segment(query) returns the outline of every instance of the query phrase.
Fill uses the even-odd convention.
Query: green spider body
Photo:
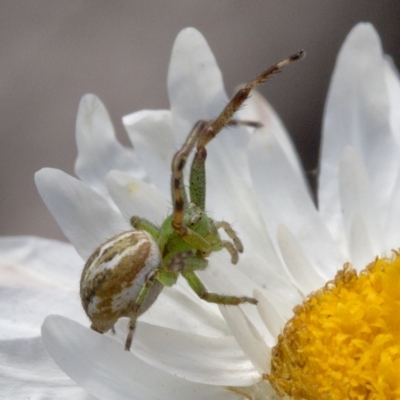
[[[211,252],[221,250],[224,248],[219,234],[213,221],[194,204],[190,202],[187,209],[184,209],[184,216],[183,220],[185,225],[190,227],[197,235],[202,238],[202,246],[206,243],[208,248],[200,250],[196,248],[191,244],[186,242],[180,235],[176,233],[171,224],[173,215],[168,216],[156,233],[152,226],[149,230],[158,246],[162,259],[157,278],[164,286],[171,286],[176,283],[180,273],[188,271],[201,270],[207,267],[207,260],[205,259]],[[142,229],[146,230],[148,222],[143,220],[137,222],[136,226],[141,226]]]
[[[171,215],[165,220],[160,229],[158,243],[163,259],[167,262],[179,253],[191,251],[205,257],[214,251],[218,251],[223,249],[222,241],[213,220],[209,217],[193,203],[189,203],[184,210],[183,224],[191,229],[198,237],[199,244],[196,248],[191,244],[185,241],[172,227],[172,223],[173,215]]]

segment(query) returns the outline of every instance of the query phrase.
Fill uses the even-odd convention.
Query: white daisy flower
[[[10,264],[0,263],[7,276],[3,316],[0,357],[4,358],[2,375],[11,379],[2,386],[12,398],[40,395],[44,398],[121,399],[241,399],[266,399],[281,395],[307,399],[396,398],[400,390],[397,321],[398,258],[390,252],[400,241],[396,230],[400,189],[398,146],[400,130],[400,82],[391,61],[382,55],[379,39],[371,25],[361,23],[352,30],[338,57],[325,111],[319,185],[319,212],[313,204],[299,162],[284,128],[271,107],[256,93],[238,117],[262,122],[265,126],[249,135],[242,127],[222,132],[209,146],[207,164],[207,210],[216,218],[234,222],[246,249],[239,264],[233,267],[225,252],[211,254],[209,268],[198,274],[212,292],[258,297],[258,306],[220,307],[199,300],[182,279],[172,288],[166,288],[151,308],[139,320],[130,352],[124,351],[126,320],[116,324],[116,334],[101,335],[90,330],[78,299],[79,274],[83,263],[68,245],[34,239],[5,239],[0,243]],[[77,180],[58,170],[45,169],[38,172],[35,180],[45,203],[84,261],[106,239],[130,228],[129,217],[135,214],[160,224],[169,212],[170,159],[197,120],[214,118],[228,101],[217,64],[203,37],[194,28],[182,31],[174,44],[168,80],[171,111],[142,111],[123,118],[136,152],[118,145],[104,105],[93,95],[83,97],[77,119],[78,158],[76,164]],[[42,342],[57,365],[85,391],[61,374],[44,351]],[[38,337],[38,323],[44,315],[53,313],[42,326],[42,338]],[[341,267],[350,260],[355,269]],[[26,304],[39,303],[33,312]],[[358,278],[356,273],[372,262]],[[8,299],[18,305],[18,315]]]
[[[284,262],[292,283],[305,300],[294,308],[295,315],[288,321],[284,318],[273,320],[271,314],[281,314],[279,306],[260,301],[259,310],[271,332],[277,334],[283,331],[272,353],[271,368],[264,376],[281,395],[285,394],[297,399],[381,399],[398,398],[400,391],[399,367],[400,357],[398,307],[400,276],[400,260],[398,254],[400,235],[398,231],[400,180],[399,136],[400,132],[400,84],[397,72],[389,58],[383,55],[378,35],[370,24],[359,24],[350,33],[339,54],[328,96],[324,117],[318,191],[319,212],[313,206],[292,155],[283,141],[280,128],[271,109],[258,96],[254,101],[259,113],[251,115],[254,110],[244,111],[244,117],[261,115],[267,130],[254,133],[249,148],[249,159],[253,182],[268,231]]]

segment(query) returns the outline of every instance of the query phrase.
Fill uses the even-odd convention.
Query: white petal
[[[117,141],[113,127],[108,113],[105,107],[98,97],[92,94],[87,94],[81,100],[78,111],[76,126],[76,139],[78,150],[78,156],[75,165],[75,172],[80,178],[94,189],[102,194],[106,194],[105,181],[105,177],[110,170],[114,169],[126,172],[138,179],[143,179],[145,175],[144,171],[140,168],[135,154],[132,149],[125,148]]]
[[[76,322],[57,316],[51,316],[46,319],[42,329],[42,336],[46,349],[64,372],[86,389],[100,399],[132,400],[137,399],[157,400],[161,398],[183,400],[190,398],[200,400],[216,398],[226,400],[238,398],[229,392],[219,387],[188,382],[148,365],[129,352],[124,351],[120,344],[104,335],[100,335],[83,327]]]
[[[165,195],[170,195],[170,187],[171,165],[172,157],[175,151],[171,115],[170,111],[161,110],[157,111],[144,110],[123,117],[123,122],[142,165],[143,165],[152,183]]]
[[[379,192],[379,201],[376,206],[382,220],[386,217],[385,211],[400,165],[399,151],[391,131],[390,120],[390,101],[385,79],[385,63],[378,35],[371,24],[358,24],[349,34],[339,54],[328,95],[323,126],[323,135],[320,167],[319,192],[319,205],[322,215],[336,239],[341,240],[343,229],[340,218],[341,212],[339,200],[338,175],[339,160],[345,147],[349,145],[353,146],[360,155],[367,169],[367,173],[374,191]]]
[[[107,177],[107,186],[111,196],[127,220],[132,216],[138,216],[156,224],[161,224],[168,214],[168,209],[172,208],[165,196],[157,189],[153,186],[142,181],[138,180],[127,174],[119,171],[111,171]]]
[[[10,339],[31,337],[40,335],[40,328],[45,317],[51,313],[57,313],[72,318],[81,322],[87,324],[88,320],[81,306],[79,296],[76,290],[72,291],[45,287],[35,288],[31,287],[17,288],[11,288],[3,287],[0,291],[0,339]],[[79,280],[77,280],[74,284],[77,288]]]
[[[359,212],[355,212],[350,228],[349,239],[350,258],[352,264],[356,270],[360,271],[366,267],[376,256],[373,251],[373,247],[371,243],[371,239],[369,235],[369,232],[363,219]]]
[[[141,323],[137,328],[132,346],[132,352],[150,365],[166,371],[174,376],[183,378],[188,381],[225,386],[245,386],[255,383],[260,377],[253,365],[232,336],[209,337]]]
[[[200,32],[193,28],[185,28],[178,35],[173,46],[170,64],[168,74],[168,89],[174,122],[174,128],[178,144],[183,142],[186,136],[197,121],[201,119],[210,119],[216,116],[219,111],[224,107],[228,100],[223,87],[222,76],[215,59],[206,41]]]
[[[256,259],[258,257],[264,260],[264,265],[269,265],[274,269],[280,262],[272,243],[266,231],[252,184],[250,178],[245,149],[247,148],[248,136],[244,129],[235,129],[230,131],[224,130],[208,147],[208,157],[206,163],[207,183],[206,209],[215,220],[223,220],[234,224],[234,228],[243,242],[245,253],[244,257],[248,258],[246,269],[246,275],[257,281],[264,278],[263,269],[259,269]],[[267,282],[259,282],[263,284]]]
[[[237,296],[251,296],[255,289],[267,289],[277,297],[282,299],[292,307],[297,304],[301,299],[300,295],[290,283],[288,279],[284,280],[278,275],[273,273],[273,268],[269,269],[269,266],[264,261],[263,266],[265,275],[258,281],[249,278],[246,263],[239,263],[235,269],[228,258],[221,252],[211,254],[209,265],[206,270],[197,272],[197,274],[205,284],[208,290],[217,293],[225,293]],[[246,314],[251,320],[253,324],[256,324],[257,330],[263,332],[263,324],[254,305],[244,305],[240,307],[245,307]],[[266,286],[263,282],[267,282]]]
[[[298,174],[299,179],[303,180],[305,188],[307,187],[302,166],[289,134],[286,129],[282,121],[272,106],[261,94],[256,91],[252,91],[251,95],[248,100],[246,100],[244,107],[238,111],[238,119],[259,122],[263,123],[263,128],[275,137],[294,170]]]
[[[275,260],[267,259],[253,252],[250,255],[246,245],[245,252],[240,258],[238,265],[234,267],[241,275],[245,275],[247,279],[251,279],[254,288],[254,284],[267,290],[271,290],[279,297],[285,298],[286,300],[297,304],[299,297],[297,292],[289,280],[287,273],[283,265]],[[238,285],[240,288],[244,279],[237,279]],[[236,279],[240,276],[227,273]],[[223,271],[219,279],[224,280]]]
[[[201,300],[188,285],[185,279],[181,278],[178,279],[177,284],[170,288],[165,287],[157,300],[146,313],[140,317],[140,321],[146,322],[164,327],[202,335],[218,337],[231,334],[224,320],[221,315],[217,305]]]
[[[262,209],[264,220],[276,247],[278,247],[276,233],[279,225],[284,224],[302,244],[303,251],[308,259],[323,276],[330,278],[336,273],[337,266],[343,264],[343,257],[339,252],[332,238],[321,220],[308,192],[288,161],[274,136],[263,129],[260,129],[253,133],[249,149],[249,160],[255,189],[258,195],[259,203]]]
[[[0,284],[6,286],[31,287],[52,287],[62,289],[75,289],[80,277],[82,266],[82,260],[76,252],[72,245],[58,241],[26,236],[21,236],[17,237],[6,237],[0,238]]]
[[[366,230],[365,235],[369,238],[368,241],[372,247],[370,249],[375,256],[379,255],[384,247],[384,238],[380,230],[377,213],[371,188],[363,163],[353,147],[346,147],[340,165],[339,174],[340,196],[341,206],[346,236],[349,244],[353,221],[356,215],[363,220],[363,224]]]
[[[302,302],[303,300],[302,296],[298,292],[298,301],[294,303],[291,299],[283,299],[272,292],[264,289],[259,290],[263,298],[264,296],[268,303],[273,305],[274,308],[279,315],[285,322],[292,318],[293,314],[293,308]],[[253,293],[259,293],[256,289]]]
[[[393,134],[396,140],[398,145],[400,145],[400,78],[399,73],[394,64],[392,58],[386,57],[384,61],[384,73],[385,79],[390,101],[390,120]]]
[[[128,222],[124,220],[121,214],[110,207],[109,203],[101,196],[85,185],[85,184],[61,171],[49,168],[45,168],[35,173],[35,183],[42,198],[49,210],[60,226],[65,235],[74,246],[83,259],[86,260],[97,247],[102,243],[113,236],[124,231],[131,229]]]
[[[266,342],[249,320],[243,312],[240,307],[230,306],[221,306],[220,308],[221,312],[226,320],[236,339],[245,353],[260,373],[267,372],[269,371],[271,357],[271,348],[267,346]]]
[[[271,302],[265,297],[261,291],[255,289],[254,293],[254,297],[258,300],[257,309],[262,319],[270,333],[272,337],[276,339],[281,332],[283,328],[286,321],[278,311],[277,312],[276,305],[272,302]]]
[[[53,400],[95,400],[95,398],[79,387],[62,372],[44,349],[42,341],[40,337],[36,337],[28,340],[18,340],[0,341],[0,377],[1,397],[5,399],[22,400],[30,399]]]
[[[323,286],[326,280],[315,270],[311,262],[307,258],[303,252],[300,244],[289,230],[283,224],[278,227],[277,237],[280,249],[286,265],[295,285],[305,297],[309,293],[318,289]]]
[[[248,167],[248,162],[245,150],[248,145],[249,138],[246,129],[223,130],[207,148],[208,155],[206,163],[207,183],[206,209],[215,220],[223,220],[234,224],[234,228],[243,242],[245,252],[242,261],[246,260],[246,275],[262,285],[266,283],[264,269],[266,264],[272,269],[279,267],[280,262],[272,243],[266,231],[252,184]],[[261,266],[258,260],[263,260]]]
[[[390,204],[388,206],[388,217],[386,223],[384,227],[385,237],[387,248],[387,250],[395,249],[399,248],[400,240],[400,232],[399,228],[400,224],[400,174],[399,174],[391,200]]]

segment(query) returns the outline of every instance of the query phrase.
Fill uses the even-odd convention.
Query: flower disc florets
[[[295,308],[295,315],[286,325],[273,351],[272,372],[267,378],[281,394],[286,393],[297,399],[323,400],[321,399],[397,399],[400,395],[400,383],[398,376],[400,364],[400,258],[397,252],[392,259],[377,259],[358,274],[348,263],[339,271],[333,281],[329,282],[323,289],[311,294],[303,304]]]

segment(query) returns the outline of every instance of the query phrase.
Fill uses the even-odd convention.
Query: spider
[[[215,221],[205,212],[206,190],[205,164],[207,155],[206,146],[227,125],[243,125],[259,127],[260,123],[249,121],[239,121],[232,119],[233,115],[248,97],[251,90],[282,69],[286,65],[304,57],[304,52],[300,51],[269,68],[251,82],[237,92],[214,121],[202,120],[196,123],[183,144],[173,157],[171,168],[171,192],[173,208],[172,212],[159,227],[144,219],[134,215],[130,220],[133,230],[115,236],[99,246],[86,262],[82,274],[80,285],[80,294],[83,307],[91,322],[91,329],[100,333],[104,333],[111,329],[120,317],[129,317],[129,329],[125,344],[125,350],[130,350],[137,319],[153,304],[164,287],[174,285],[181,274],[185,278],[189,285],[200,298],[208,302],[225,305],[238,305],[244,303],[257,304],[257,300],[251,297],[226,295],[209,292],[195,272],[204,269],[209,265],[207,258],[211,253],[225,249],[229,252],[233,264],[238,263],[239,253],[243,252],[242,243],[229,223],[222,221]],[[189,200],[184,183],[184,169],[188,158],[195,148],[195,152],[191,167],[189,181]],[[231,240],[223,240],[219,234],[218,229],[223,229]]]

